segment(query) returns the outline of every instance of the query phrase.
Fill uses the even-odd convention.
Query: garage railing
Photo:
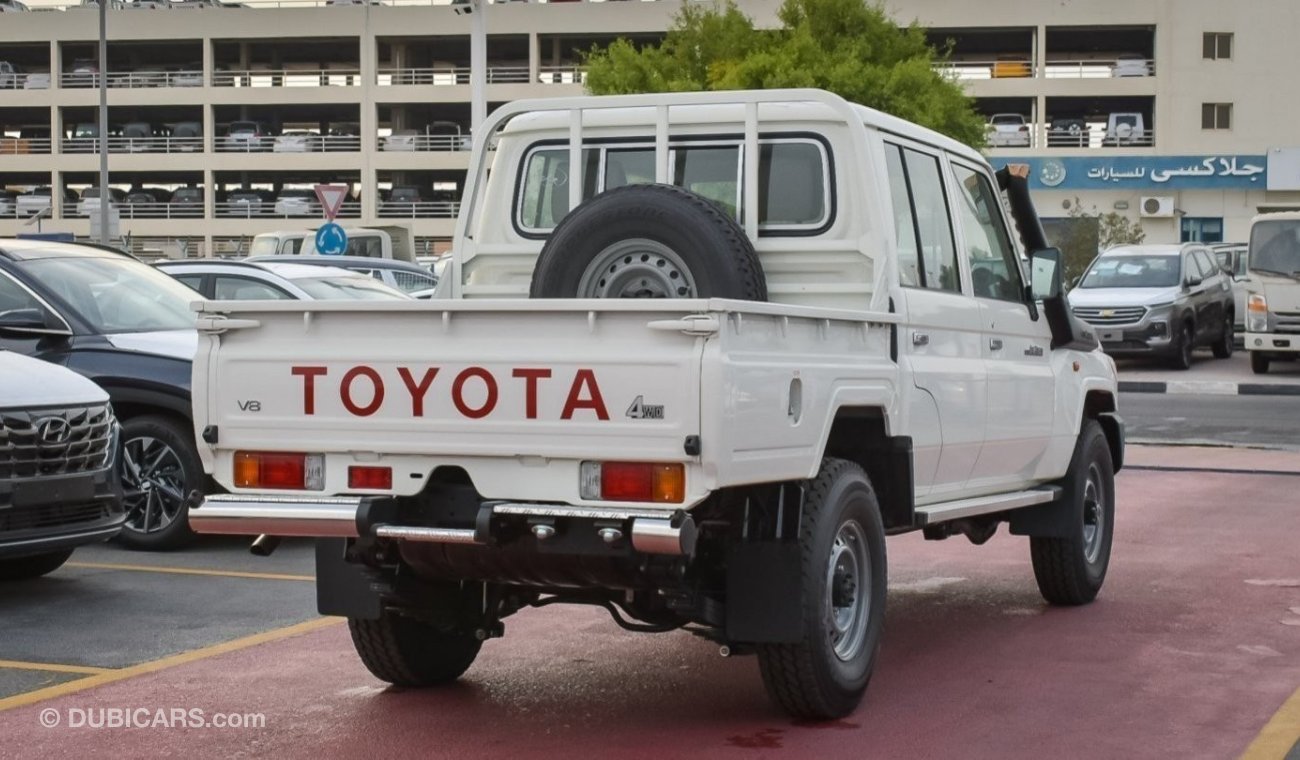
[[[205,149],[203,137],[115,137],[106,138],[108,153],[190,153],[201,152]],[[99,151],[99,139],[91,137],[87,138],[75,138],[64,138],[61,144],[61,152],[66,154],[95,153]]]
[[[361,150],[361,138],[356,135],[313,135],[304,136],[266,135],[255,137],[234,137],[224,136],[216,138],[214,147],[217,152],[230,153],[261,153],[266,152],[289,153],[355,152]]]
[[[52,138],[22,138],[0,137],[0,156],[7,155],[48,154],[52,153]]]
[[[233,219],[288,219],[323,218],[322,207],[314,200],[301,200],[279,201],[274,198],[260,201],[225,201],[214,203],[214,214],[216,218]],[[341,218],[359,218],[361,214],[361,203],[357,200],[348,200],[343,203],[337,216]]]
[[[360,85],[360,69],[352,67],[311,70],[299,69],[278,69],[223,70],[214,72],[212,76],[212,86],[219,87],[323,87],[332,86],[351,87]]]
[[[378,150],[388,152],[427,152],[450,151],[469,151],[472,147],[472,138],[468,135],[439,135],[418,134],[414,135],[400,135],[378,136],[377,141]]]
[[[384,218],[404,218],[408,219],[425,218],[455,218],[459,211],[460,203],[456,201],[421,201],[417,202],[395,201],[388,201],[380,204],[377,215]]]
[[[1045,78],[1085,79],[1104,78],[1149,77],[1155,75],[1155,61],[1151,59],[1116,58],[1108,59],[1048,60],[1045,64]]]

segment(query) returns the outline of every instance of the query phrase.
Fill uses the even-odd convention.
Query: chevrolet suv
[[[1074,315],[1096,327],[1104,352],[1116,356],[1148,355],[1165,358],[1176,369],[1189,369],[1194,347],[1210,346],[1216,358],[1230,358],[1234,344],[1234,307],[1231,276],[1224,272],[1209,249],[1199,244],[1177,245],[1134,245],[1112,248],[1095,259],[1068,298]]]

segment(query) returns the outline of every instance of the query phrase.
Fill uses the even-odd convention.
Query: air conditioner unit
[[[1141,217],[1164,217],[1166,218],[1174,216],[1174,198],[1169,196],[1145,196],[1141,198],[1140,209]]]

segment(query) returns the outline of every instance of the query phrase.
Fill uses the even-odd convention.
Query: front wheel
[[[803,632],[798,643],[759,645],[758,656],[762,677],[770,697],[779,707],[797,718],[832,719],[849,714],[859,703],[872,674],[883,627],[887,584],[884,533],[879,505],[868,478],[859,466],[841,459],[826,458],[817,477],[807,484],[800,533]]]
[[[122,425],[124,505],[128,514],[120,538],[127,547],[152,550],[176,548],[192,540],[195,534],[189,529],[187,496],[203,486],[203,470],[191,430],[170,418],[151,415],[128,418]]]
[[[1172,344],[1173,352],[1170,357],[1170,367],[1179,370],[1188,370],[1192,365],[1193,359],[1192,355],[1194,339],[1194,332],[1190,324],[1184,323],[1176,323]]]
[[[1268,373],[1270,366],[1270,359],[1262,353],[1257,351],[1249,351],[1251,369],[1254,374],[1263,375]]]
[[[1100,424],[1090,419],[1084,421],[1067,475],[1061,483],[1062,493],[1058,507],[1067,511],[1069,527],[1064,536],[1030,538],[1031,555],[1035,578],[1041,594],[1050,603],[1060,605],[1081,605],[1093,601],[1102,587],[1108,570],[1114,528],[1114,476],[1110,449]]]
[[[11,559],[0,560],[0,581],[10,581],[31,579],[45,575],[61,567],[72,554],[72,549]]]

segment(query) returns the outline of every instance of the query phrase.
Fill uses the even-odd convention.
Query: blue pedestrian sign
[[[348,239],[345,230],[338,224],[331,222],[323,225],[317,229],[315,237],[315,248],[317,253],[323,255],[342,255],[347,251]]]

